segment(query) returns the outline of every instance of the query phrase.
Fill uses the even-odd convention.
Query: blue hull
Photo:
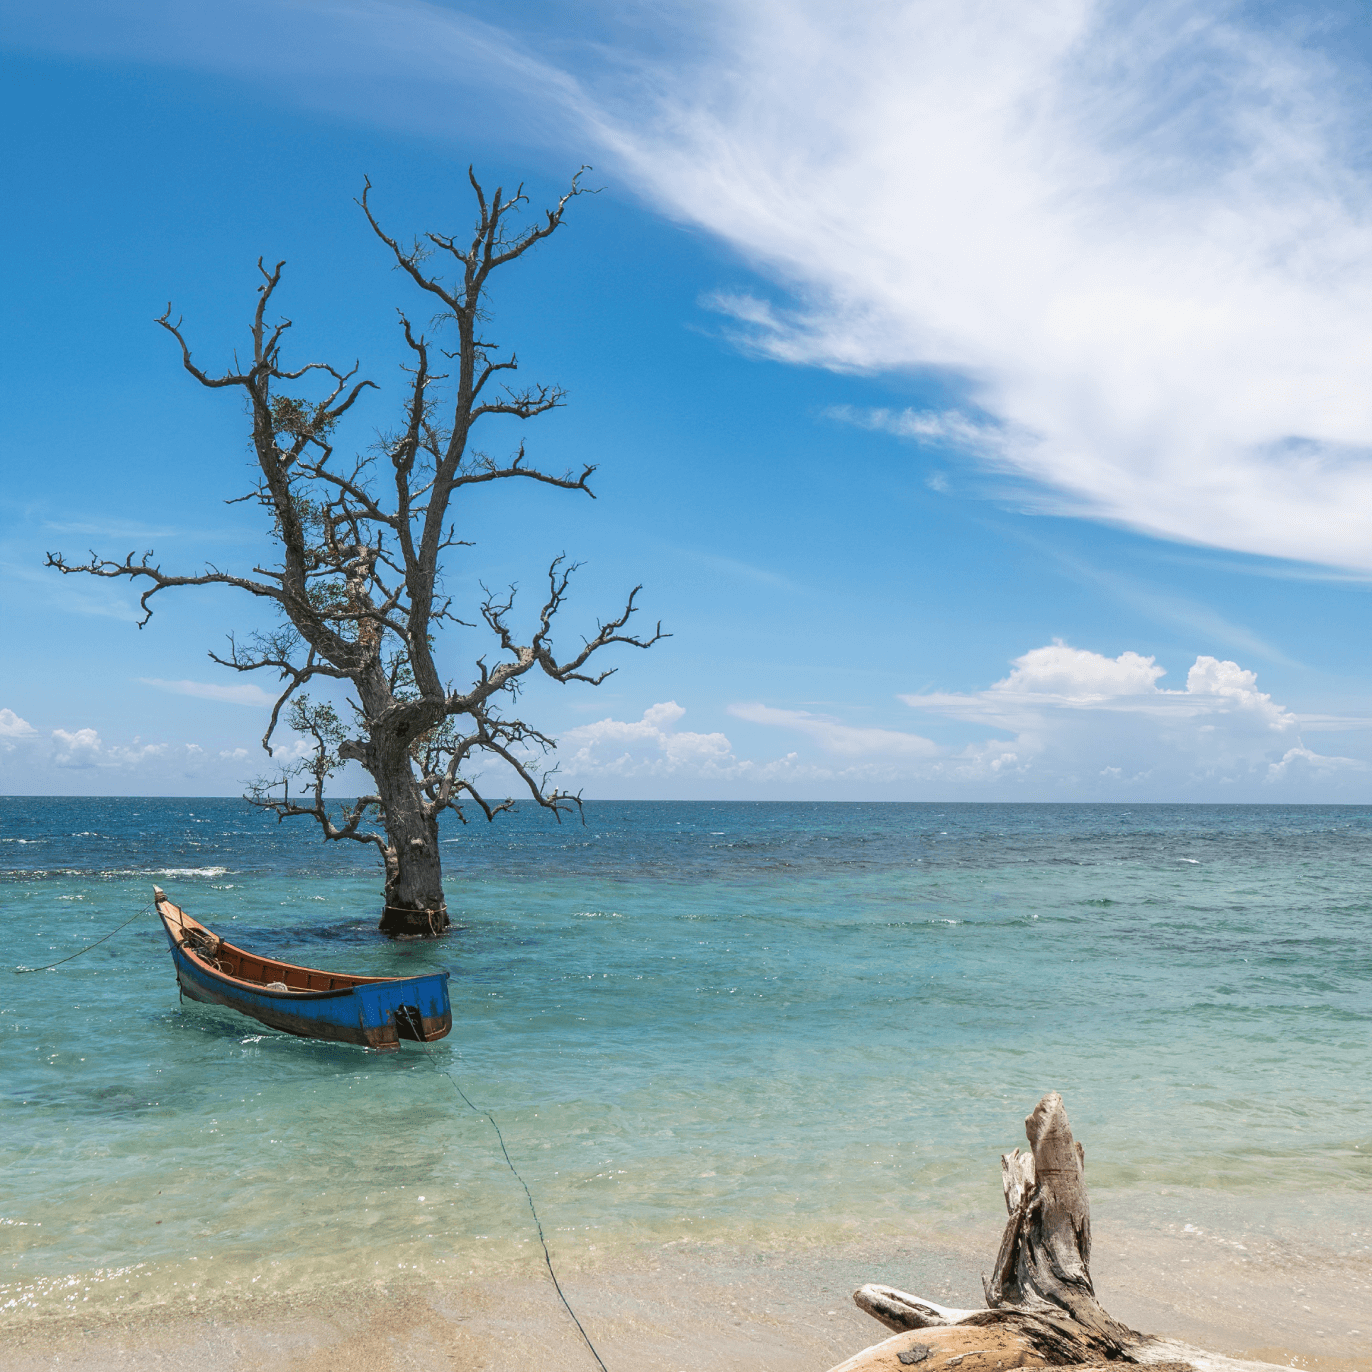
[[[447,971],[408,978],[368,978],[343,976],[258,957],[221,941],[159,894],[158,909],[166,930],[181,992],[193,1000],[226,1006],[269,1027],[300,1036],[383,1049],[397,1049],[401,1039],[432,1041],[448,1034],[452,1021]],[[277,990],[264,983],[268,977],[288,988]],[[227,975],[224,966],[242,975]]]

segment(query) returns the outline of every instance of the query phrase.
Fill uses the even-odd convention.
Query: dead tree
[[[281,818],[311,816],[328,838],[376,845],[385,867],[385,902],[380,928],[390,934],[435,934],[448,925],[438,842],[438,816],[470,803],[491,820],[515,802],[491,800],[477,790],[472,763],[494,757],[511,769],[534,802],[558,815],[580,807],[580,797],[557,789],[539,763],[554,742],[507,710],[525,675],[536,670],[556,681],[598,684],[611,672],[588,666],[610,644],[646,648],[663,636],[628,633],[639,586],[621,610],[563,657],[553,649],[553,627],[576,567],[556,558],[533,632],[523,640],[513,624],[514,594],[484,594],[471,621],[461,620],[441,588],[446,551],[467,546],[452,503],[461,491],[494,482],[527,481],[590,495],[593,467],[556,474],[528,464],[523,447],[501,461],[472,446],[475,427],[496,415],[527,421],[561,406],[565,393],[546,384],[520,389],[501,384],[518,363],[482,335],[490,274],[518,259],[560,227],[569,202],[584,191],[578,178],[541,221],[521,225],[524,192],[487,194],[469,171],[478,214],[470,238],[431,232],[406,247],[382,230],[369,205],[369,181],[358,203],[373,231],[455,340],[443,349],[401,313],[408,377],[398,424],[372,452],[340,462],[333,447],[334,429],[372,383],[325,362],[287,366],[280,349],[291,321],[267,318],[285,265],[257,265],[262,278],[251,325],[251,364],[215,373],[200,368],[170,307],[157,321],[178,342],[184,367],[204,388],[238,391],[246,401],[257,468],[255,489],[241,499],[261,502],[272,521],[276,555],[244,576],[211,566],[196,575],[164,572],[152,553],[73,564],[50,552],[47,564],[59,570],[142,583],[143,626],[152,615],[151,598],[165,588],[230,585],[272,605],[280,625],[210,657],[240,672],[273,671],[282,685],[262,742],[269,756],[281,716],[310,743],[308,755],[255,784],[247,799]],[[446,680],[436,658],[437,633],[446,624],[474,627],[479,619],[493,640],[462,686]],[[375,783],[373,792],[330,809],[325,786],[349,759],[359,762]],[[354,720],[302,690],[317,678],[343,685]],[[452,272],[431,269],[435,258]]]
[[[888,1286],[868,1284],[854,1293],[855,1304],[898,1334],[854,1356],[830,1372],[898,1372],[917,1365],[921,1372],[993,1372],[999,1368],[1073,1365],[1082,1368],[1112,1363],[1150,1364],[1159,1372],[1253,1372],[1273,1365],[1228,1359],[1174,1341],[1140,1334],[1111,1317],[1097,1300],[1090,1274],[1091,1232],[1083,1147],[1074,1141],[1060,1094],[1053,1092],[1043,1098],[1024,1122],[1031,1153],[1013,1152],[1002,1157],[1002,1181],[1009,1216],[992,1273],[983,1280],[986,1309],[953,1309]]]

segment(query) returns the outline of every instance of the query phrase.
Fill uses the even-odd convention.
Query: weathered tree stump
[[[854,1294],[855,1304],[898,1334],[836,1366],[831,1372],[899,1372],[916,1365],[920,1372],[992,1372],[1005,1368],[1074,1366],[1082,1372],[1101,1364],[1149,1364],[1158,1372],[1241,1372],[1275,1365],[1235,1360],[1132,1330],[1109,1315],[1096,1298],[1090,1274],[1091,1232],[1083,1147],[1074,1141],[1060,1094],[1051,1091],[1024,1121],[1031,1152],[1016,1150],[1002,1157],[1002,1181],[1009,1216],[991,1276],[983,1279],[986,1309],[954,1309],[882,1284],[866,1284]]]

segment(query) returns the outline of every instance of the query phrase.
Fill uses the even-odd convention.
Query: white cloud
[[[1184,689],[1168,689],[1158,684],[1166,671],[1152,658],[1128,651],[1112,658],[1056,642],[1018,657],[1007,676],[981,692],[905,695],[900,698],[919,711],[1014,733],[1010,745],[989,742],[966,749],[963,774],[969,778],[988,768],[1004,748],[1014,749],[1017,772],[1048,784],[1119,794],[1142,788],[1151,795],[1178,796],[1203,788],[1246,786],[1366,769],[1357,759],[1324,757],[1304,747],[1297,736],[1306,721],[1258,689],[1256,674],[1234,662],[1201,655],[1188,670]],[[1334,724],[1317,718],[1307,723],[1319,729]]]
[[[271,760],[273,766],[313,757],[317,748],[315,741],[309,736],[294,734],[273,736]]]
[[[1078,701],[1094,700],[1156,692],[1156,680],[1165,674],[1165,669],[1156,665],[1154,659],[1127,650],[1114,660],[1057,642],[1049,646],[1030,651],[1015,661],[1010,675],[990,688],[1000,694],[1028,694],[1057,696]]]
[[[1227,795],[1272,798],[1267,792],[1284,784],[1306,785],[1368,770],[1365,760],[1319,754],[1300,742],[1300,729],[1348,729],[1368,722],[1299,716],[1258,689],[1256,674],[1231,661],[1200,655],[1189,669],[1184,689],[1168,689],[1158,684],[1167,672],[1152,658],[1128,650],[1113,658],[1056,641],[1021,655],[1004,678],[977,692],[901,695],[903,702],[925,714],[1012,734],[1011,738],[940,744],[920,734],[880,728],[859,728],[807,712],[752,705],[730,707],[736,717],[805,734],[846,765],[823,770],[798,760],[772,774],[794,780],[901,781],[953,795],[1080,799],[1128,798],[1173,799]]]
[[[140,683],[168,692],[227,703],[256,707],[270,707],[277,698],[253,683],[230,684],[224,683],[205,683],[188,680],[171,681],[151,678],[138,678]]]
[[[756,703],[742,703],[729,706],[729,714],[751,722],[788,727],[810,737],[829,753],[848,757],[877,756],[891,758],[932,757],[940,751],[935,743],[919,735],[879,728],[850,726],[831,718],[800,710],[779,709]]]
[[[965,451],[989,456],[1003,454],[1008,446],[1004,431],[994,425],[976,422],[956,411],[919,411],[908,408],[900,412],[882,408],[863,408],[842,405],[828,407],[824,412],[827,417],[874,431],[888,432],[897,436],[957,447]]]
[[[877,1],[840,7],[823,0],[752,0],[578,11],[575,25],[507,32],[433,3],[339,0],[269,11],[278,40],[266,49],[243,38],[268,7],[245,0],[192,23],[147,25],[135,5],[105,6],[81,24],[29,16],[22,41],[249,74],[304,101],[426,130],[459,99],[467,120],[580,151],[593,145],[660,210],[726,241],[790,297],[786,305],[742,294],[716,296],[757,348],[795,363],[878,371],[931,368],[967,401],[931,412],[871,411],[863,422],[949,445],[1043,484],[1050,508],[1111,520],[1176,539],[1332,565],[1372,569],[1372,399],[1365,336],[1372,296],[1372,191],[1366,175],[1362,88],[1307,39],[1320,31],[1298,9],[1186,0],[1127,7],[1108,0]]]
[[[1014,661],[1009,675],[982,692],[905,694],[899,697],[907,704],[924,711],[1016,730],[1040,727],[1057,711],[1079,716],[1090,712],[1139,715],[1171,720],[1198,720],[1222,716],[1231,728],[1240,726],[1261,732],[1291,730],[1298,718],[1256,688],[1256,673],[1210,656],[1199,656],[1189,671],[1185,691],[1161,689],[1156,682],[1167,673],[1153,658],[1126,651],[1113,659],[1057,641],[1030,651]]]
[[[652,705],[638,721],[628,722],[610,718],[566,730],[559,741],[559,767],[566,776],[593,775],[624,777],[655,776],[727,777],[739,775],[740,765],[725,734],[719,733],[702,734],[672,729],[687,711],[673,700]]]
[[[99,735],[94,729],[85,728],[74,731],[56,730],[52,735],[54,745],[53,762],[57,767],[72,768],[95,766],[102,759],[103,748]]]
[[[757,347],[789,362],[858,369],[934,368],[963,377],[971,407],[933,413],[876,411],[847,417],[967,451],[1059,491],[1056,507],[1195,542],[1329,564],[1372,568],[1372,388],[1365,339],[1372,294],[1372,188],[1355,163],[1360,115],[1330,63],[1286,33],[1257,30],[1219,2],[1123,7],[1096,0],[974,0],[957,6],[889,0],[839,9],[820,0],[757,1],[698,9],[697,55],[641,63],[632,82],[590,73],[582,113],[657,206],[726,240],[794,296],[792,308],[749,297],[717,297]]]
[[[65,769],[110,768],[132,767],[149,760],[159,758],[168,753],[167,744],[141,744],[136,738],[132,746],[106,745],[96,730],[91,728],[82,728],[74,731],[59,729],[52,731],[53,748],[51,761],[54,766]]]
[[[248,750],[242,747],[237,747],[231,750],[222,750],[218,753],[220,758],[226,760],[239,760],[246,759],[248,755]]]
[[[78,768],[95,766],[105,759],[103,745],[97,730],[85,728],[74,731],[54,730],[52,736],[54,745],[53,758],[54,765],[65,768]]]
[[[1289,748],[1280,761],[1269,764],[1267,780],[1272,783],[1284,779],[1292,768],[1304,768],[1324,778],[1338,771],[1349,769],[1359,771],[1366,769],[1366,764],[1358,760],[1337,756],[1323,756],[1303,746]]]
[[[674,701],[656,704],[634,722],[609,718],[566,731],[559,752],[563,774],[584,780],[677,779],[714,787],[710,794],[882,795],[1023,799],[1275,799],[1291,795],[1350,795],[1368,764],[1359,758],[1321,755],[1300,740],[1301,729],[1342,730],[1368,726],[1372,721],[1300,716],[1259,689],[1256,674],[1232,661],[1199,655],[1176,690],[1160,685],[1167,672],[1154,658],[1127,650],[1114,658],[1056,641],[1017,657],[1006,676],[980,691],[905,695],[899,699],[927,715],[1011,736],[942,742],[913,731],[849,724],[832,716],[752,702],[732,705],[729,713],[742,722],[799,735],[819,751],[749,758],[725,734],[678,731],[686,711]]]
[[[890,740],[914,741],[918,751],[931,744],[891,731],[854,729],[803,711],[777,710],[755,704],[729,707],[732,714],[747,721],[795,727],[845,757],[841,766],[808,764],[792,752],[762,761],[739,758],[726,734],[678,731],[673,727],[687,712],[675,700],[652,705],[637,722],[606,719],[564,731],[559,740],[559,769],[568,779],[667,779],[718,786],[725,795],[741,786],[823,783],[835,780],[893,780],[900,774],[887,760],[871,761],[871,753],[891,751]]]
[[[2,708],[0,712],[0,739],[8,740],[13,739],[22,739],[35,736],[37,731],[26,721],[9,708]]]

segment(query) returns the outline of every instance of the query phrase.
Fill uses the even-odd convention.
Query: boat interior
[[[255,955],[225,941],[166,899],[165,894],[157,890],[156,908],[171,934],[183,951],[216,972],[251,985],[278,991],[314,992],[347,989],[392,978],[356,976],[313,969]]]

